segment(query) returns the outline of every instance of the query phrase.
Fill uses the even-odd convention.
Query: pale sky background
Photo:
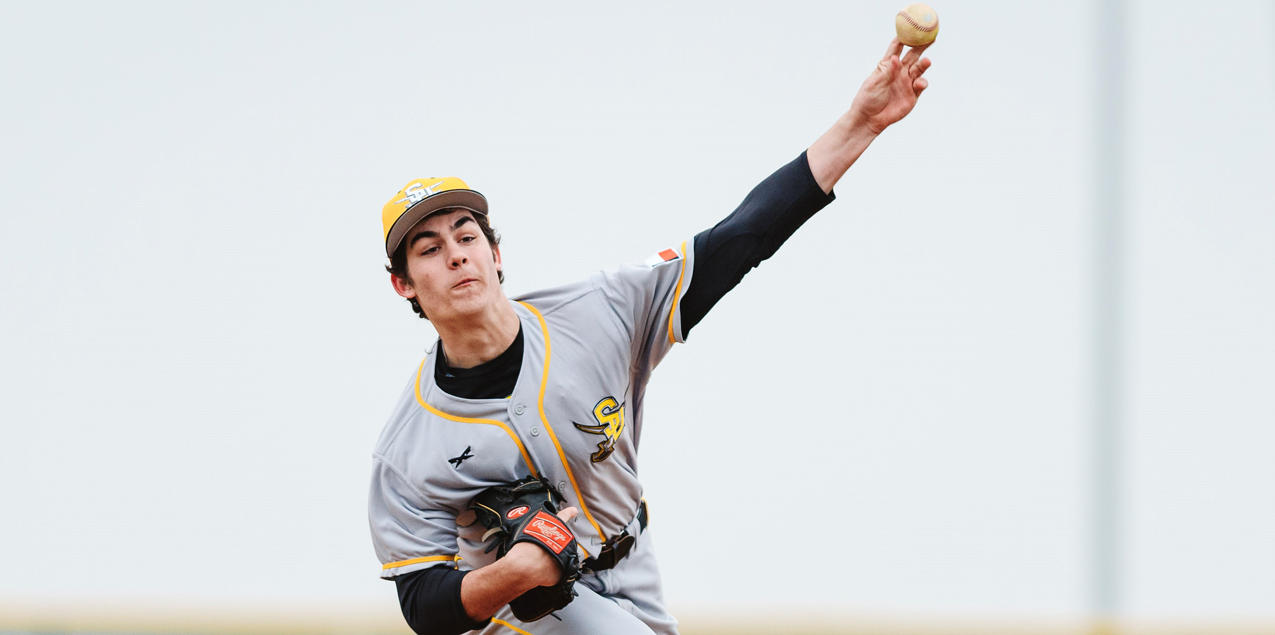
[[[727,215],[757,181],[797,155],[838,117],[891,38],[898,0],[806,3],[203,3],[4,3],[0,25],[0,599],[317,602],[394,609],[393,585],[379,580],[365,515],[371,449],[395,399],[435,334],[391,291],[384,271],[379,207],[410,178],[457,175],[489,197],[503,242],[509,295],[569,281],[678,243]],[[928,90],[914,114],[882,136],[836,188],[838,198],[720,304],[658,370],[648,395],[641,463],[668,600],[675,611],[787,610],[914,615],[1077,616],[1086,608],[1091,110],[1095,6],[1084,2],[935,1],[942,23]],[[1129,96],[1129,368],[1124,602],[1130,615],[1155,618],[1275,618],[1275,40],[1273,3],[1133,2]]]

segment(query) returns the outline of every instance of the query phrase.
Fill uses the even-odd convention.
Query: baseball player
[[[384,578],[396,581],[403,614],[415,633],[428,634],[488,633],[552,635],[677,633],[676,621],[665,608],[651,537],[652,523],[637,474],[646,385],[655,367],[745,274],[771,255],[804,222],[834,199],[833,186],[885,128],[909,114],[927,83],[923,47],[906,51],[897,39],[857,93],[849,110],[803,153],[759,184],[735,211],[713,227],[644,261],[600,272],[578,282],[506,299],[499,239],[489,221],[487,199],[455,177],[412,180],[382,208],[391,284],[421,317],[432,321],[440,337],[411,376],[375,447],[369,501],[371,533]]]

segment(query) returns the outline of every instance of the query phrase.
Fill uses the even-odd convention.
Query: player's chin
[[[483,311],[492,300],[490,289],[483,281],[475,281],[452,288],[447,295],[450,304],[454,312],[461,314],[477,313]]]
[[[448,294],[454,299],[461,300],[478,297],[486,295],[489,291],[485,282],[480,278],[470,278],[462,281],[451,287]]]

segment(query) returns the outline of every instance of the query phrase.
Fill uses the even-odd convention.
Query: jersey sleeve
[[[747,273],[775,254],[782,244],[806,222],[836,198],[832,192],[824,193],[810,169],[806,151],[796,158],[777,170],[755,187],[732,213],[714,226],[696,235],[693,245],[696,256],[693,268],[695,283],[689,286],[681,303],[680,326],[685,337],[719,300],[739,284]]]
[[[694,243],[689,240],[663,250],[640,262],[629,263],[614,269],[601,272],[595,279],[595,283],[604,295],[611,311],[618,321],[621,332],[628,338],[635,360],[652,369],[667,353],[673,345],[684,341],[681,323],[681,300],[689,287],[693,273]]]
[[[375,552],[382,565],[381,577],[390,579],[403,574],[436,566],[454,567],[458,559],[458,531],[454,514],[445,510],[429,509],[421,492],[410,485],[401,472],[381,456],[375,456],[369,496],[369,521]]]

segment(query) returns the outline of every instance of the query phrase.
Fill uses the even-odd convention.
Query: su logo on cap
[[[485,215],[489,212],[486,198],[480,193],[470,189],[464,181],[455,177],[430,177],[411,181],[382,207],[383,237],[386,244],[386,255],[391,258],[407,231],[419,221],[437,211],[449,208],[461,208]]]
[[[421,182],[417,182],[412,184],[403,191],[405,198],[395,201],[395,203],[403,203],[414,204],[425,198],[434,194],[436,189],[445,183],[445,179],[427,186]]]

